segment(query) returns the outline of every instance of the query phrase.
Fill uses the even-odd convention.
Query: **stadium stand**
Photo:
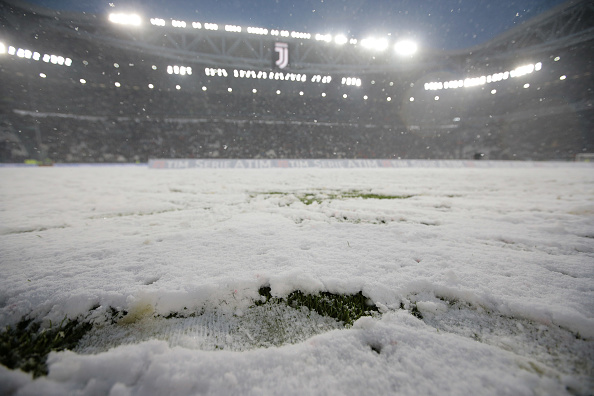
[[[58,162],[145,162],[151,158],[349,158],[573,160],[577,154],[594,152],[593,66],[594,56],[594,6],[587,1],[570,1],[476,48],[456,52],[428,51],[405,61],[387,55],[373,60],[356,46],[346,49],[307,39],[288,37],[285,41],[307,49],[296,53],[287,71],[272,68],[273,38],[239,33],[197,30],[176,37],[171,29],[149,26],[141,34],[107,22],[107,16],[57,13],[18,1],[0,1],[0,162],[22,162],[28,159]],[[449,80],[467,85],[465,79],[476,77],[477,87],[443,88]],[[192,74],[167,73],[168,66],[184,64],[191,68]],[[519,65],[530,65],[531,69],[515,79],[511,76]],[[344,84],[347,78],[360,84]],[[194,47],[181,44],[194,40]],[[250,49],[265,48],[256,54]],[[258,74],[269,78],[254,78]]]

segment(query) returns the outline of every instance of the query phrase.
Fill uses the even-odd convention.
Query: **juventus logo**
[[[276,42],[275,45],[275,50],[278,54],[278,59],[275,60],[275,64],[278,68],[283,69],[288,66],[289,60],[289,54],[288,43]]]

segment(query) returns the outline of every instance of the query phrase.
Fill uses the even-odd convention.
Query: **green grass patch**
[[[15,327],[7,326],[4,332],[0,333],[0,363],[10,369],[17,369],[31,373],[36,377],[47,375],[47,367],[46,362],[48,354],[52,351],[60,351],[74,348],[78,342],[91,328],[91,324],[68,319],[65,317],[60,324],[56,326],[50,322],[50,327],[41,329],[41,323],[28,319],[22,319]]]
[[[364,199],[389,200],[406,199],[413,197],[415,195],[388,195],[378,194],[356,190],[342,191],[344,192],[339,191],[323,192],[324,191],[314,192],[293,193],[276,191],[253,194],[252,196],[258,195],[275,196],[279,195],[284,196],[293,194],[299,201],[306,205],[311,205],[314,203],[320,204],[325,201],[352,199],[360,198]]]
[[[339,321],[343,322],[345,326],[350,327],[358,319],[363,316],[370,316],[379,312],[376,306],[366,297],[361,292],[351,295],[343,295],[326,292],[322,292],[317,294],[306,294],[300,291],[294,291],[285,298],[275,298],[270,295],[271,290],[270,287],[263,287],[259,289],[259,294],[263,297],[263,301],[257,302],[257,305],[262,305],[270,302],[285,303],[292,307],[297,308],[305,306],[323,316],[331,317]]]

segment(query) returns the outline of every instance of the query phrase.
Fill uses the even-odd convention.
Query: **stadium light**
[[[343,45],[347,43],[348,41],[347,37],[343,35],[336,35],[334,39],[334,42],[338,45]]]
[[[4,43],[0,42],[0,54],[2,54],[6,53],[6,48]]]
[[[558,78],[561,80],[565,80],[567,78],[566,75],[563,75]]]
[[[417,52],[418,48],[417,44],[415,42],[408,40],[400,40],[402,41],[398,41],[395,45],[394,48],[397,54],[401,56],[411,56],[415,54]]]
[[[125,25],[136,26],[141,26],[141,17],[136,14],[111,13],[109,15],[109,21],[113,23]]]
[[[373,49],[371,50],[381,51],[385,50],[388,46],[388,42],[387,39],[383,38],[378,39],[374,38],[368,38],[361,40],[361,44],[364,48]]]

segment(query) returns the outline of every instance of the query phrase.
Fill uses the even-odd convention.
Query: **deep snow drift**
[[[322,169],[248,170],[154,170],[143,168],[0,168],[0,327],[16,323],[23,315],[55,322],[66,316],[92,321],[97,326],[76,350],[50,354],[48,376],[34,380],[27,374],[0,367],[0,393],[64,395],[70,393],[124,395],[179,394],[590,394],[594,383],[594,168],[564,166],[556,168],[479,169],[413,169],[333,170]],[[283,297],[294,291],[351,294],[361,291],[377,305],[382,315],[361,318],[349,330],[312,312],[273,307],[266,311],[253,307],[260,287],[268,285],[275,296]],[[129,319],[113,326],[106,323],[109,309],[130,311]],[[275,335],[261,331],[273,319],[286,336],[281,342],[266,342]],[[189,311],[203,314],[192,318],[164,319],[168,314]]]

